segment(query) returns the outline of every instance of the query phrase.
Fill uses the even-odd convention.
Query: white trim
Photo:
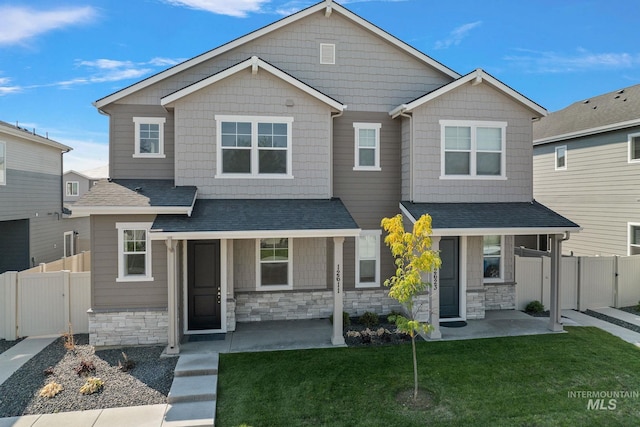
[[[637,227],[640,228],[640,223],[634,222],[627,222],[627,255],[630,256],[632,255],[631,247],[638,248],[640,251],[640,244],[632,244],[632,233],[633,227]]]
[[[293,163],[292,158],[293,146],[293,117],[263,116],[218,115],[215,115],[216,127],[216,169],[215,178],[238,178],[245,179],[249,178],[270,179],[293,179],[292,170]],[[222,170],[223,165],[222,126],[222,122],[247,122],[251,123],[251,146],[239,148],[250,151],[250,165],[251,173],[224,173]],[[286,151],[287,164],[285,173],[259,173],[259,154],[260,150],[267,150],[267,147],[259,147],[258,142],[258,123],[286,124],[287,128],[287,145],[286,150],[278,148],[279,151]],[[227,149],[233,149],[231,146]]]
[[[118,233],[118,243],[117,254],[118,258],[117,262],[118,266],[118,275],[115,282],[129,282],[152,281],[154,280],[152,273],[152,245],[150,235],[151,222],[128,222],[124,223],[118,222],[114,225]],[[145,231],[145,237],[146,241],[145,246],[145,275],[140,275],[130,276],[125,274],[124,251],[124,230],[141,230]]]
[[[483,262],[483,283],[500,283],[504,281],[504,264],[505,266],[504,260],[505,254],[504,235],[500,234],[493,234],[491,235],[487,235],[483,236],[483,258],[482,256]],[[484,261],[485,257],[484,252],[484,238],[490,236],[498,236],[500,239],[500,249],[499,272],[499,277],[492,278],[488,278],[484,277]],[[496,256],[490,256],[494,258]]]
[[[559,146],[555,147],[554,165],[554,169],[557,171],[567,170],[567,154],[568,152],[567,145],[561,145],[563,146]],[[558,161],[559,159],[558,152],[563,149],[564,151],[564,165],[560,167],[559,165],[558,167]]]
[[[474,85],[481,83],[486,83],[507,95],[531,110],[540,117],[546,116],[548,114],[547,110],[493,77],[479,68],[474,71],[450,83],[407,104],[402,104],[390,111],[389,115],[394,118],[403,113],[411,111],[430,101],[435,99],[465,84],[470,83]]]
[[[133,117],[134,127],[134,153],[132,157],[137,158],[165,158],[166,156],[164,150],[164,125],[167,119],[163,117]],[[140,125],[143,124],[158,125],[159,129],[158,149],[158,153],[140,153]]]
[[[557,142],[566,139],[576,138],[589,135],[632,127],[640,124],[640,119],[635,119],[627,121],[620,122],[601,126],[577,131],[567,133],[533,140],[533,145],[541,145],[553,142]]]
[[[191,215],[193,209],[193,205],[187,207],[171,206],[74,206],[70,206],[72,211],[71,217],[80,216],[92,215],[139,214],[185,214],[189,216]]]
[[[381,123],[373,123],[353,122],[354,134],[354,164],[353,171],[381,171],[380,162],[381,143],[380,136]],[[359,154],[360,150],[360,137],[359,130],[373,130],[374,132],[375,146],[373,147],[374,153],[374,166],[364,166],[360,165],[360,158]],[[371,149],[371,147],[364,147],[367,149]]]
[[[317,4],[250,33],[212,50],[195,57],[112,94],[98,100],[92,104],[99,109],[107,105],[179,73],[252,41],[320,11],[324,14],[326,10],[326,1]],[[331,3],[331,10],[354,22],[424,63],[452,78],[460,78],[459,74],[414,48],[360,17],[337,3]]]
[[[345,106],[341,103],[309,86],[257,57],[258,56],[254,56],[248,59],[222,71],[198,82],[165,96],[161,98],[161,106],[170,107],[172,103],[182,98],[214,84],[247,68],[252,68],[253,75],[257,73],[259,69],[263,69],[278,78],[284,81],[335,109],[342,112]]]
[[[467,301],[466,297],[467,287],[467,268],[468,259],[467,255],[468,247],[468,243],[467,236],[459,236],[459,303],[460,305],[459,310],[460,320],[466,320],[467,316]]]
[[[336,53],[335,44],[324,43],[320,43],[320,52],[319,63],[322,65],[335,65],[336,61]],[[329,53],[326,49],[330,49]]]
[[[0,146],[2,157],[2,167],[0,170],[0,186],[2,186],[6,185],[7,179],[7,146],[6,142],[2,141],[0,141]]]
[[[380,287],[381,281],[380,277],[381,247],[381,240],[382,230],[362,230],[359,237],[356,238],[355,251],[355,288],[376,288]],[[361,282],[360,279],[360,238],[367,236],[375,236],[375,253],[374,257],[375,263],[375,277],[373,282]],[[371,260],[368,257],[367,260]]]
[[[632,159],[633,140],[634,138],[638,138],[638,142],[640,145],[640,132],[636,132],[634,133],[628,134],[628,163],[640,163],[640,158],[635,159],[633,157]]]
[[[234,231],[202,231],[180,232],[165,232],[161,230],[151,230],[151,240],[163,240],[169,237],[181,240],[194,240],[235,239],[252,239],[282,237],[291,238],[308,238],[331,237],[357,237],[361,234],[361,229],[325,229],[321,230],[256,230]]]
[[[258,238],[255,240],[256,244],[256,255],[255,259],[256,275],[256,291],[270,291],[293,290],[293,239],[287,237],[287,252],[288,256],[287,265],[287,285],[267,285],[263,286],[261,283],[261,269],[263,262],[260,257],[260,251],[261,249],[260,244],[262,239]],[[278,237],[271,237],[277,240]]]
[[[441,166],[440,179],[459,179],[482,180],[503,180],[507,179],[506,170],[506,130],[508,123],[501,121],[485,121],[463,120],[439,120],[440,128],[441,152]],[[445,162],[447,150],[446,151],[445,129],[448,127],[466,127],[470,128],[469,168],[469,175],[454,175],[445,173]],[[478,152],[477,143],[477,132],[478,128],[489,128],[501,130],[501,144],[500,157],[501,166],[500,175],[477,175],[477,156]],[[488,151],[480,151],[481,153]]]
[[[65,193],[66,197],[78,197],[79,195],[79,181],[65,181]],[[75,183],[75,194],[70,193],[69,190],[69,185],[70,183],[73,190],[74,185]]]
[[[531,228],[521,227],[519,228],[459,228],[439,229],[435,228],[432,230],[433,235],[448,236],[479,236],[500,234],[505,235],[515,235],[544,234],[563,234],[567,232],[578,232],[583,229],[580,227],[567,227]]]
[[[70,252],[69,250],[70,255],[68,256],[72,256],[75,255],[75,235],[74,231],[68,231],[63,233],[63,257],[67,257],[67,236],[71,236],[70,241]]]

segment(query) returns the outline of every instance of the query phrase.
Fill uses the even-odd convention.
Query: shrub
[[[526,313],[540,313],[544,311],[544,305],[539,301],[535,300],[528,303],[525,309]]]
[[[87,395],[95,393],[99,391],[103,388],[104,382],[100,378],[94,377],[90,377],[80,389],[80,393]]]
[[[91,373],[95,372],[96,369],[92,361],[90,361],[82,360],[79,364],[75,369],[75,373],[76,372],[78,376],[87,375]]]
[[[135,365],[134,361],[128,359],[128,357],[124,351],[123,353],[122,351],[123,361],[119,360],[118,363],[118,367],[120,371],[124,372],[128,372],[129,370],[133,369]]]
[[[56,396],[57,394],[63,390],[63,386],[55,382],[51,382],[46,385],[40,390],[39,395],[42,397],[52,398]]]
[[[345,327],[350,326],[351,322],[349,315],[347,312],[343,312],[343,327]],[[332,313],[329,317],[330,322],[333,324],[333,315]]]
[[[397,316],[403,316],[403,314],[401,312],[397,311],[393,310],[395,311],[391,311],[387,317],[387,321],[390,323],[396,324],[395,323],[395,319],[396,321]]]
[[[377,314],[372,312],[367,311],[362,315],[360,316],[359,321],[362,324],[368,327],[372,327],[378,325],[379,321],[379,318]]]
[[[68,326],[68,331],[66,332],[62,335],[64,339],[64,347],[69,351],[75,351],[75,340],[71,323],[69,323]]]

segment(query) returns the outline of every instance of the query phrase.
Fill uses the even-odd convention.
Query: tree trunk
[[[415,339],[415,334],[411,334],[412,342],[413,363],[414,373],[414,391],[413,396],[414,400],[417,400],[418,394],[418,381],[417,360],[416,350]]]

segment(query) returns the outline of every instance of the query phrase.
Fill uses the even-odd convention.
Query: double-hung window
[[[483,262],[484,280],[488,282],[501,280],[503,277],[503,255],[502,236],[498,235],[490,235],[484,236],[483,243]]]
[[[629,256],[634,255],[640,255],[640,223],[628,223],[628,243],[629,241],[628,254]]]
[[[634,133],[628,135],[629,153],[629,162],[640,162],[640,133]]]
[[[255,177],[288,178],[292,177],[292,150],[291,152],[293,118],[287,117],[267,117],[227,116],[215,115],[217,126],[217,177]]]
[[[116,223],[116,228],[118,232],[118,274],[117,281],[121,282],[132,281],[153,281],[151,268],[152,264],[151,259],[151,245],[149,234],[151,223]]]
[[[257,263],[256,261],[257,270],[256,272],[257,290],[287,290],[292,289],[292,240],[287,238],[265,238],[256,240]]]
[[[566,145],[564,146],[559,146],[555,148],[555,170],[566,170],[567,168],[567,147]]]
[[[164,147],[164,128],[165,118],[151,117],[133,117],[133,121],[135,126],[135,147],[133,157],[150,158],[165,158]]]
[[[356,287],[376,287],[380,286],[380,242],[381,230],[363,230],[360,235],[356,240]]]
[[[380,132],[381,124],[377,123],[354,123],[353,125],[355,132],[355,142],[354,157],[355,159],[354,170],[359,170],[380,171]]]
[[[440,120],[441,130],[441,178],[473,178],[496,179],[506,178],[505,167],[505,154],[506,122]]]
[[[77,181],[66,181],[66,186],[65,184],[66,190],[66,196],[78,196],[79,194],[79,182]]]
[[[0,141],[0,185],[5,185],[6,183],[6,145],[4,142]]]

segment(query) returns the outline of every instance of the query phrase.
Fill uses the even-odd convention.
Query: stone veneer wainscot
[[[167,308],[161,309],[137,309],[113,311],[109,310],[88,310],[89,324],[89,344],[97,347],[129,345],[153,345],[168,344],[168,319]]]

